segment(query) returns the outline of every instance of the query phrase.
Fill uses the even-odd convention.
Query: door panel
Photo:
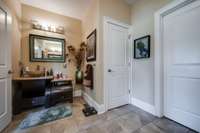
[[[6,49],[5,43],[5,39],[6,35],[5,37],[6,29],[6,12],[2,9],[0,7],[0,42],[1,40],[0,47],[0,67],[5,67],[6,63],[6,52],[5,48]]]
[[[128,92],[128,88],[127,90],[128,86],[127,77],[126,75],[122,76],[124,75],[119,75],[119,72],[117,75],[117,73],[115,74],[111,74],[112,78],[109,79],[111,79],[110,88],[110,98],[109,107],[112,108],[113,108],[127,104],[128,104],[128,96],[129,98]],[[129,74],[127,73],[126,73],[127,75]]]
[[[10,31],[11,23],[11,19],[7,19],[10,18],[12,18],[8,14],[6,6],[0,0],[0,132],[10,123],[12,115],[11,112],[11,105],[12,107],[11,98],[11,75],[8,74],[8,70],[12,69],[11,68],[11,51],[10,53],[11,45],[11,36]]]
[[[112,71],[108,72],[109,92],[109,101],[108,103],[109,109],[121,106],[129,103],[129,79],[127,59],[128,59],[128,54],[127,50],[128,44],[127,45],[128,39],[128,28],[125,28],[121,26],[110,23],[108,25],[108,33],[109,37],[108,44],[108,50],[109,48],[107,55],[109,55],[108,58],[108,65],[110,70]]]
[[[172,103],[173,108],[177,108],[177,109],[186,111],[187,112],[191,112],[193,114],[199,115],[200,117],[200,110],[199,106],[197,106],[199,103],[200,102],[196,99],[199,99],[200,89],[199,90],[200,83],[199,79],[184,78],[180,77],[173,77],[172,80],[172,84],[171,89],[173,92],[173,98],[172,96],[173,105]],[[182,99],[180,100],[175,100],[177,99]]]
[[[7,86],[6,88],[7,84],[6,86],[7,83],[5,79],[0,79],[0,118],[4,116],[6,112],[6,107],[7,109],[6,104],[7,104],[6,97],[7,95],[6,90]]]
[[[165,116],[178,122],[184,125],[197,131],[200,131],[200,126],[199,128],[200,120],[200,106],[199,102],[200,94],[200,29],[198,28],[200,23],[200,1],[196,1],[189,5],[177,10],[170,14],[164,17],[164,39],[164,95],[164,106],[165,104],[164,114]]]
[[[110,46],[111,54],[112,54],[110,59],[111,61],[111,65],[117,67],[121,67],[121,66],[123,67],[126,63],[126,56],[125,51],[126,53],[125,45],[126,47],[126,42],[124,42],[125,37],[126,39],[126,34],[125,36],[123,29],[121,29],[121,27],[110,26],[111,30],[110,28],[111,34],[111,41]]]

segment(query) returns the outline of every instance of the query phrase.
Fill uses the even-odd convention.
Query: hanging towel
[[[85,87],[89,87],[89,88],[93,89],[93,66],[90,64],[89,63],[86,67],[85,75],[83,83]]]

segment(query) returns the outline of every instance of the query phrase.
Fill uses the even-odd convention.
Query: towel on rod
[[[93,89],[93,66],[91,64],[87,64],[86,68],[85,75],[83,83],[85,87],[89,87],[89,88]]]

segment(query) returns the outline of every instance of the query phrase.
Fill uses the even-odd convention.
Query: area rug
[[[67,105],[60,105],[58,106],[53,107],[46,109],[45,109],[35,112],[31,113],[20,123],[19,128],[21,129],[25,129],[31,127],[32,127],[46,123],[52,121],[64,118],[72,115],[72,111],[71,106]]]

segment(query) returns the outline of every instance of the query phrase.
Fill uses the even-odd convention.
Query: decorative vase
[[[83,73],[80,68],[77,68],[75,76],[76,78],[76,84],[82,84],[83,82]]]

